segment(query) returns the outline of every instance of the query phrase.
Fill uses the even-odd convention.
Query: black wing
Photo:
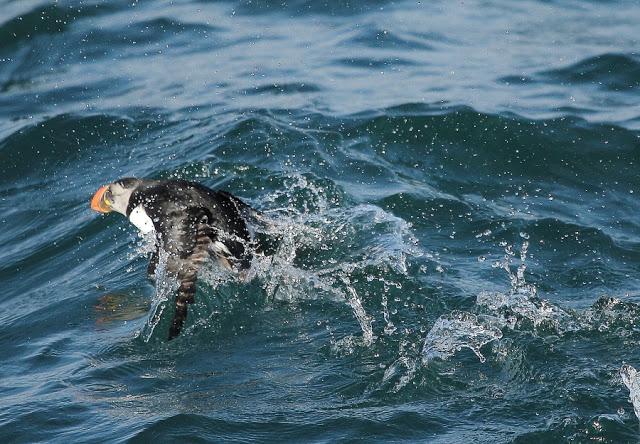
[[[177,279],[179,285],[175,298],[175,312],[169,334],[169,341],[179,335],[187,316],[187,306],[195,301],[197,273],[203,263],[207,259],[211,242],[206,214],[200,209],[190,209],[183,212],[179,218],[173,218],[172,223],[158,230],[158,244],[168,253],[167,262],[167,273]]]

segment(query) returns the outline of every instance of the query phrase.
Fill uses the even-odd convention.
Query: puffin
[[[154,232],[155,247],[151,255],[147,271],[148,275],[154,278],[161,248],[167,253],[166,272],[178,280],[178,288],[175,297],[175,310],[168,339],[172,340],[179,335],[187,317],[187,307],[195,301],[197,275],[203,264],[209,258],[216,260],[223,268],[239,273],[249,268],[255,248],[249,222],[256,219],[258,212],[235,196],[222,190],[214,190],[198,183],[182,180],[155,180],[126,177],[100,187],[92,197],[90,206],[94,211],[104,214],[114,212],[124,215],[142,234]]]

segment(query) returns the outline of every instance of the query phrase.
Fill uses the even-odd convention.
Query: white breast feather
[[[154,230],[154,226],[152,221],[145,211],[141,204],[130,213],[129,218],[130,222],[136,226],[142,233],[148,233]]]

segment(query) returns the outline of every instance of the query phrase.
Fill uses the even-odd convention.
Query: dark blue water
[[[375,442],[639,442],[640,432],[629,391],[640,407],[640,382],[632,368],[640,366],[640,174],[640,6],[637,1],[277,1],[76,1],[0,0],[0,442]],[[241,284],[211,265],[203,274],[184,334],[168,343],[169,307],[155,324],[152,317],[171,295],[146,279],[145,241],[123,217],[91,213],[88,200],[98,187],[123,176],[188,179],[232,192],[268,215],[283,239],[273,256],[252,264],[253,281]]]

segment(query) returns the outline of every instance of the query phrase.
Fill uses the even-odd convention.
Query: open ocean
[[[478,443],[640,442],[640,427],[629,395],[640,405],[640,247],[640,3],[636,0],[569,0],[359,1],[266,0],[84,1],[0,0],[0,443],[195,442],[393,442]],[[171,318],[166,281],[155,287],[146,275],[148,243],[123,216],[99,216],[88,208],[96,188],[124,176],[187,179],[232,192],[268,216],[282,237],[273,256],[253,262],[254,280],[241,284],[211,265],[204,272],[183,335],[169,343],[166,338]]]

